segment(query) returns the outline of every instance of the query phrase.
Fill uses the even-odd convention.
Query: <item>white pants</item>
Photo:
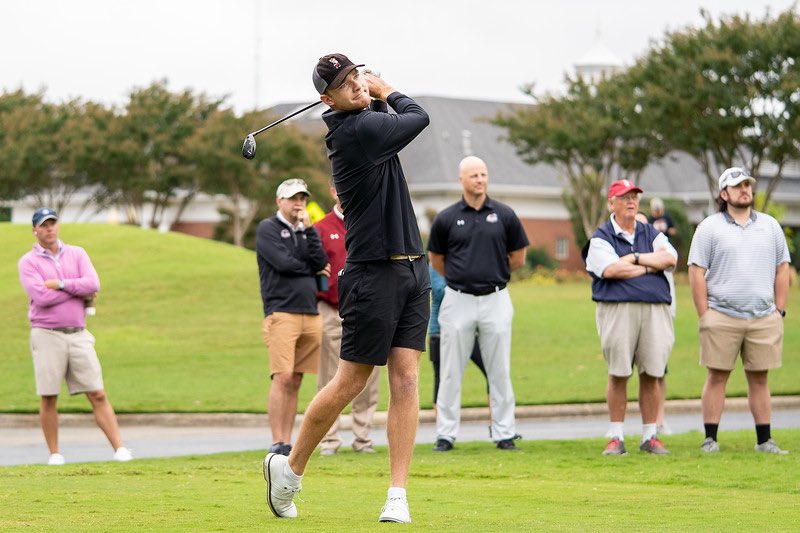
[[[477,336],[489,384],[492,422],[491,429],[492,439],[496,441],[513,438],[516,433],[514,412],[515,400],[510,377],[510,354],[512,321],[514,310],[507,289],[483,296],[474,296],[459,292],[447,287],[440,309],[439,322],[441,332],[440,363],[440,386],[437,402],[437,438],[453,442],[458,434],[460,423],[461,391],[463,374]]]

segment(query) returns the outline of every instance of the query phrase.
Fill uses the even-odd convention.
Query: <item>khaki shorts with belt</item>
[[[301,314],[281,312],[273,312],[263,320],[262,329],[264,341],[269,351],[270,367],[270,376],[279,373],[317,373],[319,365],[322,330],[322,317],[317,314]]]
[[[34,366],[37,394],[41,396],[56,396],[60,393],[62,381],[66,379],[69,392],[71,395],[104,389],[100,363],[95,350],[95,338],[86,328],[66,328],[48,329],[35,327],[31,329],[30,343]]]
[[[596,316],[598,329],[604,356],[608,364],[608,374],[617,377],[626,377],[632,375],[632,369],[635,362],[640,374],[644,373],[652,377],[662,377],[674,343],[674,328],[669,304],[629,302],[614,303],[598,302]]]
[[[762,371],[780,367],[782,363],[782,350],[784,327],[783,320],[779,313],[775,312],[764,317],[748,319],[732,317],[714,309],[709,309],[699,318],[699,333],[701,348],[700,363],[705,367],[721,370],[734,370],[737,357],[741,352],[744,370]]]

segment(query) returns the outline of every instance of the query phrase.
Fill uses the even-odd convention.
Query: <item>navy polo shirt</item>
[[[508,253],[526,247],[529,243],[518,217],[510,207],[487,196],[480,209],[476,210],[468,205],[463,199],[441,211],[435,218],[431,230],[428,250],[445,256],[445,277],[450,287],[467,292],[481,291],[506,284],[510,278],[510,270],[508,262]]]

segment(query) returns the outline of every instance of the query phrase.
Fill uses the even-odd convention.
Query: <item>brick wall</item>
[[[575,244],[573,232],[569,220],[547,219],[539,219],[521,218],[522,223],[532,247],[545,248],[551,256],[557,260],[562,268],[574,271],[585,269],[580,255],[580,251]],[[566,240],[566,259],[559,258],[556,253],[557,243],[560,239]]]

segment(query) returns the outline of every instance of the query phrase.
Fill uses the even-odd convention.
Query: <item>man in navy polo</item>
[[[627,382],[636,363],[639,374],[639,402],[643,424],[640,451],[661,455],[670,453],[656,436],[659,401],[657,379],[662,377],[674,342],[673,322],[670,310],[671,299],[669,285],[663,271],[675,268],[677,253],[664,234],[657,231],[652,225],[635,221],[642,190],[626,179],[611,183],[608,193],[608,207],[611,212],[610,219],[596,231],[583,255],[587,270],[592,277],[592,298],[597,304],[596,320],[604,356],[608,365],[607,400],[611,425],[610,432],[611,438],[602,455],[622,455],[626,453],[623,428],[627,403]]]
[[[485,163],[479,157],[469,156],[462,160],[459,167],[459,180],[463,188],[463,199],[438,213],[432,225],[428,248],[431,264],[448,282],[439,312],[441,381],[437,402],[437,440],[434,451],[450,451],[459,431],[461,390],[463,373],[477,337],[489,382],[491,417],[491,435],[500,450],[514,450],[516,434],[514,413],[515,401],[510,375],[511,325],[514,311],[506,285],[512,271],[524,265],[526,248],[529,243],[518,217],[510,207],[487,196],[488,171]]]

